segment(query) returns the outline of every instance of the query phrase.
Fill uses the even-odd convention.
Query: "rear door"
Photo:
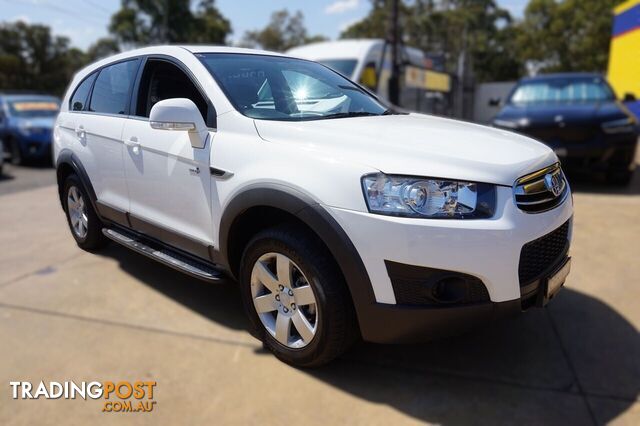
[[[69,118],[65,120],[68,134],[75,139],[74,152],[79,158],[89,176],[98,200],[100,209],[111,208],[123,212],[128,211],[128,195],[124,172],[122,133],[130,102],[130,94],[140,61],[139,59],[132,59],[106,66],[97,72],[92,82],[92,88],[87,101],[83,104],[85,87],[81,83],[71,100]]]
[[[135,230],[157,238],[183,250],[204,258],[209,256],[208,249],[212,244],[211,176],[209,171],[212,131],[204,148],[192,148],[187,132],[152,129],[148,118],[153,105],[162,100],[173,98],[189,98],[198,106],[206,122],[209,107],[204,96],[193,80],[180,65],[167,59],[151,58],[146,61],[139,83],[132,116],[125,123],[123,134],[125,146],[124,159],[127,182],[130,198],[130,221]]]

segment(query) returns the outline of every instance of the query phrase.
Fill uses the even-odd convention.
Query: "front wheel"
[[[11,164],[16,165],[20,165],[24,164],[24,158],[23,160],[22,150],[18,141],[12,138],[9,142],[9,147],[11,155]]]
[[[327,250],[312,233],[301,227],[285,225],[263,231],[252,239],[245,249],[241,263],[239,278],[244,305],[251,322],[254,334],[263,341],[264,345],[282,361],[298,367],[314,367],[327,363],[344,352],[354,341],[357,335],[357,326],[350,295],[343,278],[335,262]]]

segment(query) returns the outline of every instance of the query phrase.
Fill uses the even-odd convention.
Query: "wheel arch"
[[[375,301],[372,285],[364,264],[357,250],[344,230],[322,205],[308,195],[288,186],[273,184],[266,185],[262,184],[250,187],[235,195],[225,208],[219,227],[219,248],[220,260],[233,276],[237,277],[241,255],[247,242],[256,232],[286,220],[290,220],[303,225],[320,239],[335,261],[347,284],[360,323],[365,312]]]
[[[59,199],[64,210],[66,207],[63,198],[64,181],[71,174],[76,174],[80,180],[90,199],[94,211],[98,214],[98,210],[96,204],[97,196],[86,171],[77,156],[70,149],[63,149],[59,154],[56,163],[56,176],[58,188]]]

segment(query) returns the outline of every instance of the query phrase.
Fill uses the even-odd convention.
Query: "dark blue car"
[[[52,133],[54,122],[59,110],[60,103],[59,99],[51,96],[21,94],[17,95],[8,95],[0,94],[0,139],[3,143],[6,156],[10,158],[12,163],[20,164],[28,160],[50,160],[52,153],[51,145],[52,141]]]
[[[567,73],[565,74],[554,74],[522,79],[511,92],[498,115],[493,120],[493,126],[518,132],[533,137],[554,149],[561,161],[565,170],[579,170],[591,172],[604,172],[611,183],[625,184],[630,181],[635,165],[635,155],[639,129],[637,119],[623,104],[616,99],[614,92],[602,76],[589,73]]]

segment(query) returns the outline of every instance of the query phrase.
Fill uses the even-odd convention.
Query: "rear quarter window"
[[[69,107],[70,111],[81,111],[85,110],[86,104],[91,88],[96,77],[98,73],[93,73],[82,81],[77,87],[70,100]]]

